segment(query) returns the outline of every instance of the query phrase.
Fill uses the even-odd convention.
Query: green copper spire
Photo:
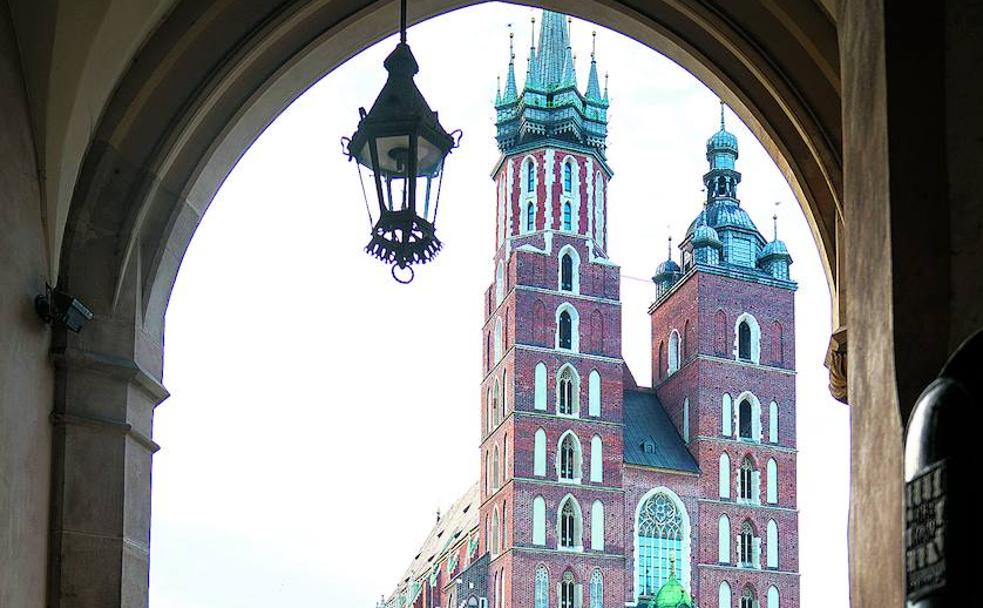
[[[572,69],[572,55],[568,27],[563,15],[550,11],[544,11],[540,32],[538,49],[533,64],[533,68],[537,85],[547,90],[558,88],[568,83],[567,76],[568,70]]]
[[[592,33],[592,41],[591,62],[587,87],[585,95],[589,100],[602,100],[602,94],[600,89],[596,58],[596,31]]]
[[[514,32],[511,31],[511,24],[509,24],[509,62],[507,74],[505,90],[501,98],[501,102],[505,103],[514,102],[518,96],[515,74],[514,62],[515,58],[514,47]]]

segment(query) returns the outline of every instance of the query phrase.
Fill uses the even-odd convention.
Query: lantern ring
[[[398,262],[393,264],[391,271],[394,280],[401,284],[408,284],[412,282],[415,276],[412,266]],[[397,274],[397,269],[408,270],[409,274],[407,278],[403,278]]]
[[[347,156],[349,161],[353,160],[353,155],[350,150],[351,139],[348,137],[342,137],[340,140],[343,155]]]
[[[461,129],[457,129],[450,133],[450,138],[451,136],[453,142],[451,148],[451,149],[455,149],[459,147],[460,143],[463,138],[463,132]]]

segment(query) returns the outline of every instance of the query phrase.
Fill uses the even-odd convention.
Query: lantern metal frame
[[[446,157],[460,142],[462,132],[458,130],[449,133],[440,125],[436,112],[432,111],[413,79],[419,67],[406,41],[406,0],[401,0],[400,42],[384,62],[389,77],[370,110],[359,109],[360,119],[356,132],[349,138],[342,138],[342,151],[357,167],[371,227],[371,238],[364,251],[392,265],[393,278],[402,283],[410,283],[414,278],[413,265],[430,262],[443,247],[436,235],[436,221]],[[378,205],[377,219],[373,219],[363,167],[369,172]]]

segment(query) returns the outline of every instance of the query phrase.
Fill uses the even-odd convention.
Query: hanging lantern
[[[400,43],[383,63],[390,76],[370,110],[360,109],[360,122],[352,138],[342,138],[343,153],[356,162],[372,230],[371,239],[365,248],[366,252],[392,265],[393,278],[402,283],[410,283],[414,275],[412,265],[430,262],[442,248],[434,231],[446,156],[460,143],[461,130],[447,134],[412,79],[420,69],[406,41],[406,0],[401,1]],[[375,193],[378,212],[373,215],[367,192]]]

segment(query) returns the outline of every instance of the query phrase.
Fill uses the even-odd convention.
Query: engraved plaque
[[[906,594],[909,603],[946,587],[946,565],[945,542],[947,517],[946,504],[946,461],[942,460],[931,465],[906,484],[906,502],[905,557],[907,580]]]

